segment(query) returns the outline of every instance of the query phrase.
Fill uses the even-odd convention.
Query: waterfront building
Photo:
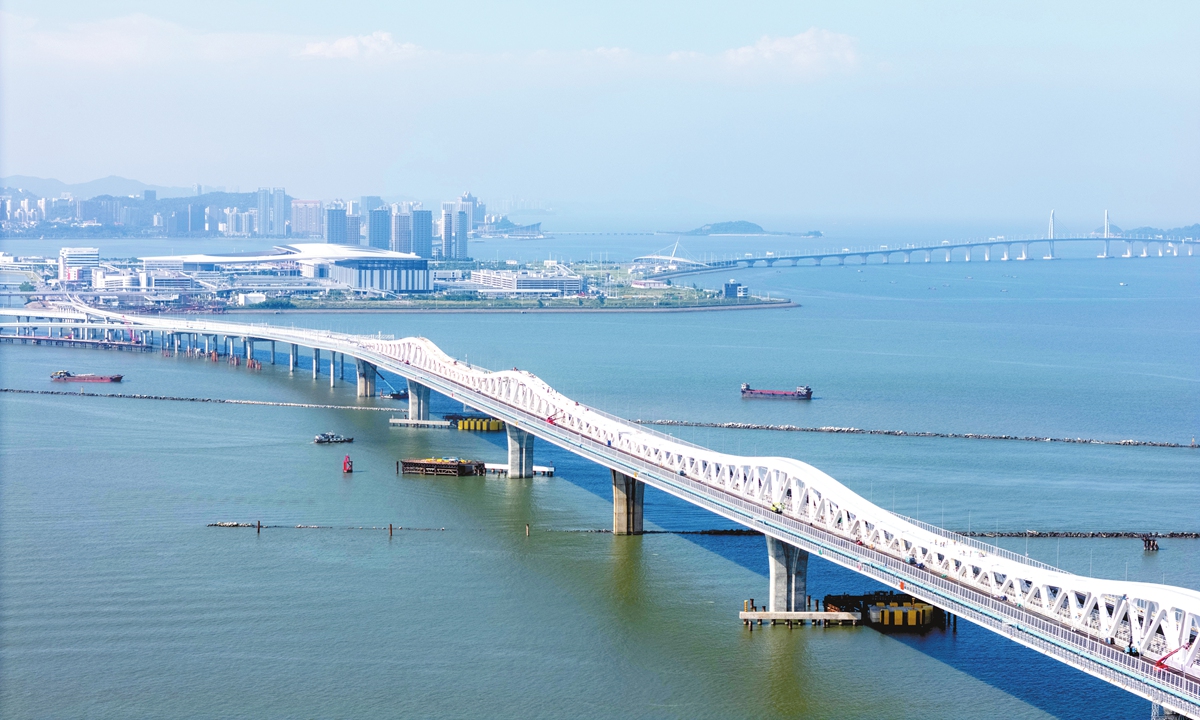
[[[283,236],[287,234],[288,211],[290,209],[287,196],[284,188],[273,188],[271,195],[270,235],[278,237]]]
[[[340,207],[332,207],[325,210],[325,237],[326,243],[343,245],[347,244],[347,214],[345,209]]]
[[[99,266],[99,249],[92,247],[82,247],[76,248],[64,247],[59,250],[58,269],[58,276],[60,280],[73,279],[83,281],[90,281],[91,270]]]
[[[582,277],[560,269],[560,272],[537,272],[526,270],[515,271],[503,270],[473,270],[470,277],[471,282],[489,288],[510,292],[566,295],[577,294],[585,289]]]
[[[433,220],[431,211],[425,210],[413,210],[412,215],[412,252],[422,258],[432,258]]]
[[[368,214],[368,240],[367,245],[375,248],[390,249],[391,243],[391,229],[392,220],[390,208],[385,206],[370,210]]]
[[[297,243],[277,246],[264,252],[226,255],[202,254],[146,257],[141,258],[145,271],[172,271],[186,273],[221,272],[237,272],[243,268],[273,268],[282,273],[298,274],[303,277],[324,278],[354,290],[367,291],[373,290],[400,293],[423,293],[432,290],[432,280],[427,260],[410,253],[400,253],[372,247],[323,243]]]

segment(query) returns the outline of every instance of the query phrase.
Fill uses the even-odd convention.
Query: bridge
[[[427,338],[353,335],[317,330],[205,320],[127,315],[95,309],[77,303],[43,309],[0,308],[0,341],[58,343],[86,340],[179,350],[200,347],[253,357],[257,344],[270,343],[270,363],[276,363],[278,345],[283,344],[292,372],[301,370],[301,356],[307,353],[314,379],[325,371],[334,385],[350,357],[359,396],[373,396],[377,370],[385,370],[408,380],[410,419],[428,419],[430,392],[437,392],[507,423],[509,478],[532,477],[536,438],[609,468],[613,482],[613,532],[618,535],[641,534],[644,487],[648,485],[766,535],[769,560],[769,611],[784,612],[803,610],[808,559],[812,554],[912,595],[1011,640],[1134,693],[1174,713],[1200,719],[1200,592],[1180,587],[1082,576],[877,507],[813,466],[792,458],[738,456],[717,452],[638,425],[566,397],[537,376],[518,369],[493,371],[450,357]]]
[[[876,258],[883,264],[891,264],[894,257],[900,257],[903,263],[911,263],[914,256],[926,263],[938,261],[1022,261],[1038,258],[1049,260],[1057,259],[1056,244],[1067,243],[1103,244],[1099,259],[1120,258],[1178,257],[1181,251],[1191,257],[1199,240],[1191,238],[1178,238],[1122,236],[1104,237],[1089,236],[1063,237],[1040,237],[1012,238],[996,237],[983,240],[945,241],[934,243],[834,248],[810,252],[748,254],[703,262],[675,255],[656,254],[635,258],[634,262],[647,269],[646,276],[657,278],[676,277],[739,267],[772,266],[779,262],[795,267],[804,262],[818,267],[830,259],[838,265],[845,265],[847,260],[857,260],[859,264],[867,264],[870,258]]]

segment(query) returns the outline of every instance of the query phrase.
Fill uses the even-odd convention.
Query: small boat
[[[813,392],[810,386],[798,386],[794,391],[782,390],[768,390],[754,389],[747,383],[742,383],[740,390],[742,398],[753,397],[809,400],[811,400]]]
[[[347,437],[332,433],[322,433],[315,436],[314,443],[319,444],[349,443],[353,442],[353,437]]]
[[[84,374],[75,374],[69,371],[61,370],[51,374],[52,381],[69,382],[95,382],[102,383],[121,382],[124,375],[106,375]]]

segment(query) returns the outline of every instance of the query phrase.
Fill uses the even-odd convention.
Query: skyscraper
[[[379,207],[368,212],[368,246],[388,250],[391,245],[391,226],[392,220],[390,207]]]
[[[271,213],[270,234],[273,236],[283,236],[287,234],[288,224],[288,212],[290,208],[285,190],[284,188],[274,188],[271,193]]]
[[[459,210],[455,215],[454,230],[454,251],[452,257],[457,260],[465,260],[468,256],[468,235],[470,228],[470,219],[469,213],[463,210]]]
[[[444,260],[454,258],[453,243],[453,238],[454,218],[455,214],[454,203],[443,203],[441,218],[441,244],[438,252],[434,255]]]
[[[433,231],[432,212],[427,210],[413,210],[412,215],[412,252],[423,258],[432,258],[432,243]]]
[[[391,251],[409,253],[414,252],[413,245],[413,216],[411,212],[394,212],[392,216]]]
[[[347,214],[346,219],[346,240],[345,244],[353,245],[357,245],[361,244],[361,216],[357,214]]]
[[[373,210],[385,205],[383,199],[379,196],[361,196],[361,213],[366,214]]]
[[[327,243],[338,244],[347,244],[347,216],[345,208],[330,208],[325,211],[325,238]]]
[[[481,202],[467,191],[461,196],[457,202],[457,210],[467,212],[469,221],[469,229],[474,229],[479,225],[483,223],[486,213],[486,205]]]
[[[267,188],[259,188],[257,191],[257,200],[256,207],[257,211],[256,234],[262,236],[270,235],[270,225],[269,221],[271,204],[271,191]]]

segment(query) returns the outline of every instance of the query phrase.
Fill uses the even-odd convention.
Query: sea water
[[[260,716],[714,717],[1130,717],[1146,713],[1146,702],[966,623],[919,637],[886,636],[866,628],[769,628],[751,634],[735,618],[743,600],[767,595],[763,538],[666,533],[624,538],[597,532],[611,525],[611,483],[607,471],[539,441],[534,462],[556,466],[555,477],[528,479],[397,477],[394,462],[407,456],[454,455],[503,462],[504,434],[388,428],[386,412],[5,394],[0,395],[0,702],[5,717]],[[352,332],[422,335],[475,364],[530,369],[571,397],[627,417],[1189,442],[1200,428],[1199,259],[1163,258],[742,269],[682,280],[710,286],[731,278],[801,305],[783,310],[606,314],[295,314],[230,317]],[[799,458],[824,470],[883,507],[957,530],[1143,531],[1198,530],[1200,450],[663,427],[688,440],[729,452]],[[314,380],[306,361],[291,375],[282,346],[275,366],[259,343],[261,371],[184,357],[0,345],[0,384],[7,388],[76,390],[48,381],[53,370],[125,374],[122,385],[84,387],[88,391],[402,407],[404,403],[355,399],[352,375],[330,388],[326,369]],[[1139,540],[1016,539],[997,542],[1072,572],[1200,587],[1200,540],[1162,540],[1159,553],[1143,553]],[[648,529],[682,531],[733,527],[723,520],[650,489],[645,510]],[[871,589],[871,582],[815,558],[808,565],[812,595]],[[741,400],[739,383],[768,388],[814,386],[812,402]],[[352,445],[315,446],[310,439],[323,430],[355,436]],[[265,530],[207,527],[218,521],[263,522]],[[435,396],[435,413],[463,410]],[[356,472],[340,472],[347,452]]]

